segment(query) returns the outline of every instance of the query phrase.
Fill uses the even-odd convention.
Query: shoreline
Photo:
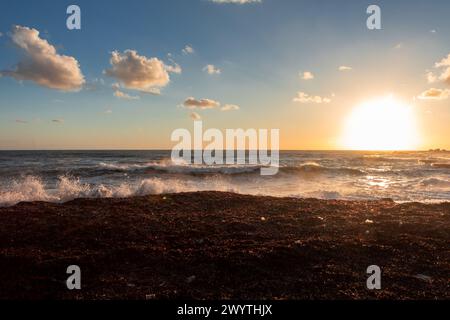
[[[196,192],[121,198],[76,199],[62,204],[40,202],[20,203],[14,206],[0,208],[0,299],[139,299],[308,299],[450,299],[450,248],[450,203],[428,204],[414,202],[396,203],[389,199],[364,201],[329,200],[256,196],[219,192]],[[69,291],[65,285],[67,265],[79,265],[82,271],[82,290]],[[368,290],[366,268],[375,264],[382,268],[382,290]]]
[[[187,194],[214,193],[223,194],[232,194],[240,196],[259,198],[290,199],[293,200],[314,200],[327,202],[332,201],[355,203],[378,202],[386,202],[384,201],[392,202],[398,205],[405,204],[440,205],[450,205],[450,200],[430,200],[422,201],[408,200],[402,201],[393,199],[388,197],[384,198],[364,199],[355,199],[333,198],[328,199],[316,197],[292,196],[275,195],[257,194],[243,193],[232,191],[202,190],[200,191],[192,191],[166,192],[153,194],[137,195],[132,195],[124,197],[83,197],[60,201],[32,200],[34,201],[20,201],[14,204],[6,205],[0,205],[0,210],[22,205],[32,205],[47,204],[64,205],[76,201],[88,200],[91,201],[116,200],[130,200],[154,196],[158,197],[182,195]]]

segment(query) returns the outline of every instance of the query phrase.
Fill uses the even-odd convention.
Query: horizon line
[[[390,150],[382,150],[356,149],[279,149],[276,151],[283,152],[297,151],[310,152],[328,152],[332,151],[351,152],[430,152],[434,151],[449,152],[450,150],[443,148],[432,148],[428,149],[414,149],[408,150],[404,149]],[[146,148],[116,148],[118,149],[110,148],[99,148],[95,149],[85,148],[79,148],[69,149],[59,148],[51,149],[53,148],[33,149],[4,149],[0,148],[0,152],[11,151],[172,151],[172,149]],[[259,151],[259,149],[245,149],[245,151]],[[242,151],[242,149],[230,149],[236,151]],[[222,149],[218,151],[226,151],[229,149]],[[195,151],[198,149],[190,149],[190,151]],[[271,151],[271,149],[267,149],[264,151]],[[203,151],[205,149],[200,149]]]

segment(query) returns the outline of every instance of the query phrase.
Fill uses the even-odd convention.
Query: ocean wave
[[[226,175],[231,175],[260,174],[260,170],[268,166],[247,164],[213,165],[206,165],[179,163],[174,163],[167,160],[156,162],[151,162],[144,164],[126,164],[100,163],[100,170],[109,170],[112,172],[131,172],[154,173],[182,174],[187,175],[213,175],[217,174]],[[283,173],[291,174],[295,173],[300,174],[328,174],[361,175],[367,174],[363,170],[347,167],[327,167],[314,162],[308,162],[299,165],[291,166],[280,166],[279,171]]]
[[[370,161],[373,162],[390,162],[388,163],[397,162],[414,162],[420,159],[416,156],[410,156],[412,157],[404,156],[397,156],[377,155],[362,155],[364,156],[354,158],[353,160],[368,162]]]
[[[157,162],[151,162],[143,164],[126,164],[104,163],[100,163],[99,165],[101,169],[105,170],[129,172],[137,171],[148,172],[154,171],[156,172],[176,174],[223,174],[227,175],[251,173],[259,172],[259,170],[265,166],[244,164],[242,165],[237,164],[231,165],[202,165],[182,163],[173,163],[170,159]]]
[[[428,178],[423,180],[419,183],[423,186],[430,187],[428,186],[437,187],[445,187],[450,188],[450,181],[437,178]]]
[[[444,169],[450,169],[450,163],[433,163],[431,166],[435,168]]]
[[[209,190],[238,192],[238,189],[219,183],[220,182],[198,184],[191,181],[175,179],[163,179],[155,177],[148,178],[133,182],[124,182],[118,185],[90,184],[81,182],[80,179],[67,175],[59,176],[56,186],[51,186],[43,182],[39,177],[33,176],[26,176],[19,180],[12,181],[9,185],[5,185],[0,188],[0,206],[10,206],[22,202],[27,202],[42,201],[59,203],[69,201],[78,198],[123,198],[133,196],[141,196],[153,194],[176,193],[182,192],[205,191]]]
[[[280,171],[288,173],[299,173],[322,174],[334,174],[355,175],[364,175],[367,173],[364,171],[356,168],[342,167],[329,167],[323,166],[314,162],[310,162],[295,166],[280,167]]]
[[[142,169],[148,167],[148,164],[137,164],[117,163],[110,163],[100,162],[99,165],[100,168],[105,169],[116,171],[125,171]]]

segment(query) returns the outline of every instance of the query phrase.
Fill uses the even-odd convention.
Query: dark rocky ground
[[[427,205],[418,203],[396,204],[390,200],[359,202],[309,199],[258,197],[215,192],[170,194],[121,199],[80,199],[63,204],[39,203],[24,203],[8,208],[0,208],[0,299],[159,299],[163,298],[224,299],[450,299],[450,203]],[[78,264],[82,271],[82,290],[68,291],[65,284],[67,265]],[[366,288],[366,268],[374,263],[382,268],[382,290],[371,291]]]

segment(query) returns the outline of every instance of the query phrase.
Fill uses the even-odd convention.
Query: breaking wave
[[[133,196],[141,196],[153,194],[173,193],[210,190],[219,191],[227,191],[238,192],[237,189],[218,183],[207,183],[201,184],[175,179],[162,179],[157,177],[153,177],[134,182],[124,182],[119,185],[107,185],[103,184],[95,185],[86,183],[82,183],[79,179],[68,175],[58,177],[57,185],[53,187],[43,182],[39,177],[31,176],[26,176],[19,180],[15,180],[10,184],[0,188],[0,206],[10,206],[22,202],[46,201],[59,203],[69,201],[78,198],[123,198]]]
[[[437,178],[429,178],[421,181],[421,185],[428,187],[430,186],[435,187],[445,187],[450,188],[450,181]]]
[[[356,152],[289,152],[281,154],[278,174],[271,176],[261,176],[261,169],[265,166],[249,164],[213,165],[172,162],[169,152],[154,151],[65,152],[31,152],[0,153],[0,206],[7,206],[26,201],[66,202],[76,198],[121,198],[141,195],[201,191],[230,191],[240,193],[259,195],[305,197],[315,197],[325,199],[340,199],[359,200],[391,197],[396,201],[450,201],[450,159],[446,154],[422,153],[395,153],[363,154]]]
[[[100,163],[99,166],[102,170],[106,170],[128,172],[136,172],[140,171],[149,173],[150,172],[155,172],[175,174],[196,175],[221,174],[226,175],[255,174],[259,174],[261,169],[266,166],[260,165],[243,164],[223,165],[202,165],[179,163],[181,164],[175,164],[170,161],[161,161],[159,162],[151,162],[144,164],[126,164],[104,163]],[[308,162],[303,164],[294,166],[282,166],[278,168],[280,172],[291,174],[293,173],[304,174],[334,174],[357,175],[362,175],[366,173],[362,170],[353,168],[341,167],[329,167],[323,166],[314,162]]]

